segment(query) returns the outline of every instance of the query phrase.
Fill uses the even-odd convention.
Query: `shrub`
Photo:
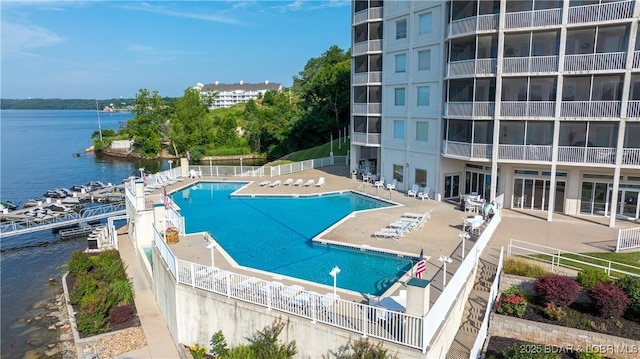
[[[563,275],[549,274],[537,279],[534,284],[536,291],[540,297],[543,304],[551,303],[559,307],[565,307],[569,305],[578,297],[581,288],[575,280],[569,277]]]
[[[213,356],[226,357],[229,352],[228,346],[227,345],[226,340],[221,330],[212,335],[210,342],[212,348],[212,352]]]
[[[563,319],[566,315],[567,314],[564,310],[564,309],[555,305],[551,303],[548,303],[543,311],[546,316],[550,319],[555,320],[559,320]]]
[[[91,312],[87,311],[83,311],[78,314],[76,320],[76,324],[79,332],[86,336],[88,336],[106,332],[109,331],[109,327],[107,319],[104,314],[96,311]]]
[[[612,317],[617,318],[623,315],[630,303],[630,301],[626,294],[617,285],[610,283],[601,283],[588,290],[588,292],[593,301],[596,308],[600,314],[606,317]]]
[[[76,277],[89,272],[93,264],[89,257],[81,250],[79,249],[72,252],[71,257],[67,265],[68,266],[69,274]]]
[[[124,304],[133,302],[134,297],[134,293],[133,286],[130,280],[115,280],[109,283],[111,293],[113,293],[115,302],[120,304]]]
[[[577,280],[578,284],[587,289],[593,287],[599,283],[605,282],[609,282],[611,280],[608,274],[604,270],[597,268],[592,267],[588,267],[580,271],[577,276]]]
[[[194,359],[205,359],[207,358],[206,353],[206,348],[201,346],[200,345],[200,344],[196,342],[196,343],[189,347],[189,350]]]
[[[503,269],[504,273],[509,274],[528,277],[533,278],[538,278],[549,273],[540,266],[523,261],[518,259],[510,258],[505,261]]]
[[[599,351],[593,351],[592,349],[588,348],[586,348],[588,349],[577,353],[577,359],[601,359],[603,358],[603,354]]]
[[[124,323],[132,319],[135,311],[134,305],[130,304],[124,304],[116,307],[111,310],[110,317],[110,325],[113,326],[122,323]]]
[[[255,353],[257,358],[282,359],[289,359],[294,357],[297,352],[296,344],[295,341],[285,344],[279,344],[278,337],[286,325],[282,322],[275,322],[254,334],[252,338],[249,338],[249,348]]]
[[[69,295],[70,299],[70,303],[73,305],[77,305],[81,303],[84,296],[91,294],[95,292],[98,286],[97,281],[93,277],[86,275],[78,277],[74,286],[71,290]]]
[[[504,291],[497,305],[496,309],[497,313],[514,316],[521,317],[523,316],[526,310],[527,306],[527,302],[519,288],[515,285],[512,285]]]
[[[234,349],[229,350],[228,354],[223,357],[223,358],[228,359],[256,359],[258,358],[254,351],[248,346],[243,344],[242,344],[238,346],[233,348]]]
[[[616,283],[627,295],[630,302],[628,309],[629,313],[634,320],[640,321],[640,277],[624,276],[616,281]]]
[[[337,353],[332,353],[326,356],[322,356],[323,359],[330,359],[329,355],[333,355],[333,357],[340,359],[397,359],[396,355],[388,353],[388,349],[384,348],[382,342],[375,344],[366,339],[361,338],[353,342],[350,341],[348,345],[340,348]]]

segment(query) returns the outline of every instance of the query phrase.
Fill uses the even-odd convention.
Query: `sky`
[[[244,1],[238,0],[198,1],[10,1],[0,0],[0,97],[6,99],[46,98],[89,99],[134,98],[140,89],[158,92],[161,97],[179,97],[198,83],[261,83],[267,81],[288,87],[310,59],[319,57],[334,44],[345,51],[350,48],[350,0],[328,0],[322,1],[300,0],[280,1],[272,0]]]

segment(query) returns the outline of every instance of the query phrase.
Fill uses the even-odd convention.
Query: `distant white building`
[[[239,83],[231,84],[222,84],[217,81],[215,83],[206,85],[199,83],[194,87],[202,93],[216,93],[217,95],[214,102],[210,108],[225,108],[230,107],[238,103],[245,103],[252,99],[257,99],[262,96],[268,91],[282,91],[282,84],[276,83],[269,83],[269,81],[254,84],[241,81]]]

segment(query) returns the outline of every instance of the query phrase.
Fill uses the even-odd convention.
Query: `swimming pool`
[[[179,206],[185,219],[187,233],[206,231],[214,236],[222,247],[240,265],[333,286],[333,278],[328,274],[336,264],[341,270],[337,280],[338,287],[364,293],[379,295],[411,268],[412,258],[383,255],[371,252],[346,249],[314,243],[312,238],[354,211],[386,207],[392,204],[351,192],[302,197],[280,196],[246,197],[230,195],[247,183],[215,182],[201,182],[170,195]]]

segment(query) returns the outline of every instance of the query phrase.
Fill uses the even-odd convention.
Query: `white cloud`
[[[312,11],[327,8],[332,8],[339,7],[350,6],[351,4],[350,0],[330,0],[326,1],[310,0],[295,0],[285,5],[279,6],[275,6],[272,8],[282,11]]]
[[[126,5],[122,5],[119,7],[126,9],[138,11],[143,11],[155,13],[170,16],[206,21],[230,24],[237,24],[238,21],[226,15],[198,13],[193,13],[181,11],[177,11],[172,8],[172,6],[168,6],[156,5],[162,3],[155,3],[141,2],[139,3],[126,3]]]
[[[159,64],[169,62],[184,56],[186,54],[182,51],[170,50],[159,50],[150,46],[138,44],[132,44],[127,47],[129,51],[133,53],[134,59],[138,62],[144,64]]]
[[[64,38],[47,29],[33,25],[23,25],[14,23],[3,18],[1,28],[1,35],[0,39],[2,50],[2,58],[14,55],[33,56],[38,56],[30,52],[30,50],[43,47],[51,46],[65,41]]]

